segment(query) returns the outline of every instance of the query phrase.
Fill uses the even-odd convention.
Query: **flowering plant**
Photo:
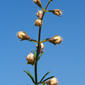
[[[45,47],[43,43],[48,42],[49,42],[55,45],[58,44],[60,44],[62,41],[62,37],[58,35],[56,35],[51,38],[46,38],[46,39],[41,41],[41,32],[43,21],[44,16],[46,12],[50,12],[58,16],[61,16],[62,15],[62,11],[60,9],[48,10],[47,9],[51,1],[52,3],[52,0],[49,0],[44,10],[44,8],[43,8],[40,0],[33,0],[33,1],[37,6],[41,8],[42,9],[38,11],[36,15],[36,16],[39,18],[35,20],[35,26],[39,27],[38,40],[39,41],[32,39],[29,35],[28,36],[26,32],[22,31],[21,31],[17,33],[17,37],[22,40],[26,40],[30,41],[34,43],[37,43],[36,48],[37,49],[35,53],[34,49],[30,54],[28,54],[26,58],[27,62],[27,64],[29,64],[33,66],[34,68],[35,78],[33,78],[32,74],[28,71],[24,71],[31,79],[34,84],[37,85],[42,84],[43,85],[47,85],[45,84],[50,85],[58,85],[58,80],[53,76],[46,78],[45,77],[51,72],[47,72],[40,80],[39,82],[37,76],[38,76],[37,71],[37,65],[39,60],[43,54],[44,52],[43,51],[44,47]]]

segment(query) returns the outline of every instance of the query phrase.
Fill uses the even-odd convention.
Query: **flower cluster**
[[[34,50],[29,53],[26,58],[27,62],[27,64],[32,65],[34,66],[35,72],[35,81],[32,75],[31,76],[30,72],[27,72],[25,71],[27,74],[32,80],[35,85],[41,84],[46,85],[44,84],[51,85],[58,85],[58,80],[53,76],[46,79],[44,79],[47,74],[49,74],[49,72],[46,73],[38,83],[37,78],[37,63],[38,61],[41,57],[44,52],[45,51],[43,51],[45,47],[44,44],[45,42],[49,42],[55,45],[58,44],[60,44],[63,40],[61,36],[60,35],[56,35],[50,38],[47,38],[41,41],[40,39],[41,37],[41,29],[43,22],[43,18],[46,12],[50,12],[58,16],[61,16],[62,15],[62,11],[60,9],[48,10],[47,9],[48,6],[52,0],[48,0],[50,1],[48,2],[45,9],[43,8],[40,0],[33,0],[34,3],[42,9],[37,11],[39,12],[36,13],[36,16],[39,18],[35,20],[35,26],[39,27],[39,33],[38,40],[35,40],[30,37],[27,33],[23,31],[19,31],[17,34],[17,36],[21,41],[24,40],[30,41],[37,44],[35,45],[37,46],[35,46],[37,50],[36,49],[36,53]]]
[[[39,18],[35,20],[35,26],[40,26],[41,28],[42,22],[43,14],[42,10],[39,10],[36,15],[36,16]]]

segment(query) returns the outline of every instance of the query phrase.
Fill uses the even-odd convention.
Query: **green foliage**
[[[40,81],[40,82],[44,81],[42,80],[51,72],[47,72],[42,78]]]
[[[31,73],[28,71],[24,71],[31,79],[33,82],[34,83],[35,82],[33,77]]]
[[[42,83],[42,85],[45,85],[45,83]]]
[[[34,56],[36,60],[36,52],[33,50]]]
[[[55,76],[50,76],[52,77],[49,77],[42,81],[43,82],[44,82],[54,77]]]
[[[38,61],[40,59],[44,52],[41,52],[40,57],[39,55]]]

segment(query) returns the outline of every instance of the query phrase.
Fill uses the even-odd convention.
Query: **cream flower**
[[[59,9],[55,9],[54,8],[53,13],[58,16],[62,15],[62,11]]]
[[[41,26],[42,24],[42,20],[41,19],[37,19],[35,22],[35,26]]]
[[[57,35],[53,37],[48,40],[50,42],[54,44],[60,44],[62,41],[62,37],[58,35]]]
[[[21,31],[17,33],[17,37],[20,39],[25,40],[29,40],[31,38],[23,31]]]
[[[36,16],[40,18],[38,19],[42,19],[43,15],[43,12],[40,10],[39,10],[36,15],[38,15]]]
[[[53,78],[48,81],[47,80],[47,85],[58,85],[58,81],[54,76]]]
[[[44,48],[44,44],[42,42],[40,45],[40,51],[41,53]],[[38,44],[35,46],[38,47]]]
[[[34,56],[34,54],[32,52],[29,54],[28,55],[26,58],[26,60],[27,60],[29,64],[34,64],[34,59],[35,61]]]

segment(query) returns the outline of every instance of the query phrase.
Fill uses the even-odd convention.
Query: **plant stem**
[[[42,26],[40,26],[39,29],[38,40],[38,44],[36,57],[35,65],[34,69],[35,67],[35,85],[38,85],[38,81],[37,74],[37,58],[39,57],[40,51],[40,42],[41,34],[41,30]],[[45,8],[45,10],[46,10],[51,1],[52,0],[49,0]],[[43,21],[43,18],[45,14],[45,11],[43,11],[43,16],[41,20]]]
[[[39,31],[38,40],[38,45],[36,58],[35,65],[35,82],[36,84],[34,85],[37,85],[37,59],[40,53],[39,50],[40,52],[40,41],[41,31],[41,27],[39,27]]]

